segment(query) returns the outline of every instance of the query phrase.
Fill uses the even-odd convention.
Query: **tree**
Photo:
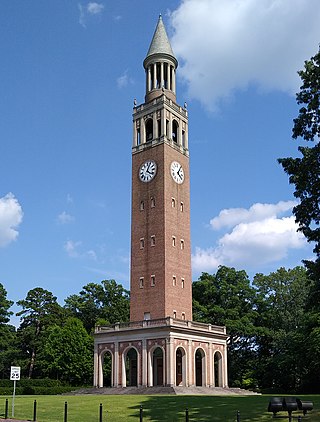
[[[306,354],[305,346],[307,337],[305,332],[306,320],[306,307],[310,286],[306,271],[302,266],[287,270],[282,268],[268,275],[256,274],[253,283],[257,290],[257,297],[256,304],[258,317],[256,323],[261,328],[256,340],[257,358],[257,378],[261,388],[272,388],[278,391],[296,391],[301,387],[303,377],[307,370],[308,364],[305,358]]]
[[[88,333],[92,332],[93,328],[97,323],[102,324],[113,324],[117,322],[125,322],[129,320],[129,310],[130,306],[129,299],[129,292],[124,289],[122,285],[116,283],[115,280],[103,280],[101,284],[91,283],[85,285],[78,295],[72,295],[65,299],[66,307],[73,315],[81,320]]]
[[[10,317],[13,313],[9,310],[13,303],[13,302],[7,299],[7,292],[2,284],[0,282],[0,373],[3,377],[7,377],[9,374],[10,367],[13,362],[14,349],[15,339],[16,332],[13,326],[8,324]]]
[[[28,377],[31,378],[34,370],[37,352],[40,348],[42,341],[42,334],[49,326],[57,323],[64,318],[64,311],[57,302],[57,298],[50,292],[40,287],[36,287],[28,292],[26,298],[17,302],[18,305],[24,308],[15,315],[21,316],[21,324],[18,330],[18,334],[22,351],[28,356],[29,364]]]
[[[254,309],[255,290],[250,286],[250,282],[245,271],[237,271],[233,268],[221,266],[214,276],[204,272],[200,277],[199,280],[193,283],[193,311],[195,320],[218,325],[225,325],[229,336],[228,353],[229,375],[230,385],[237,386],[244,386],[253,387],[252,370],[251,363],[254,358],[254,352],[253,348],[256,331],[255,323],[256,313]]]
[[[51,326],[48,332],[48,336],[44,344],[43,359],[45,371],[48,376],[53,378],[67,381],[71,384],[76,385],[91,383],[93,371],[93,338],[88,334],[80,320],[76,318],[68,318],[62,328],[59,325]]]
[[[315,262],[308,262],[307,265],[315,281],[320,279],[320,209],[319,205],[320,201],[320,146],[319,142],[320,132],[320,50],[316,55],[309,60],[305,61],[304,70],[299,71],[298,73],[303,83],[299,92],[296,96],[297,103],[302,106],[299,111],[298,117],[294,119],[293,134],[293,138],[296,139],[300,137],[307,142],[315,142],[314,146],[300,146],[298,149],[303,157],[295,158],[290,157],[278,159],[279,162],[289,176],[289,182],[295,186],[294,196],[301,201],[294,207],[293,211],[300,230],[305,236],[309,242],[315,242],[314,251],[316,258]]]

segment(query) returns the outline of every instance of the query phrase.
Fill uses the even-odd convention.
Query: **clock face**
[[[146,160],[141,166],[139,170],[139,177],[142,182],[148,182],[152,180],[155,176],[157,171],[157,167],[156,163],[152,160]]]
[[[184,172],[182,167],[180,163],[176,161],[174,161],[171,163],[170,172],[171,170],[171,175],[174,181],[179,184],[183,183],[184,179]]]

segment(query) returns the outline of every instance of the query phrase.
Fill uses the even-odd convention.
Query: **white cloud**
[[[296,202],[292,201],[281,201],[276,204],[265,204],[257,203],[253,205],[248,209],[241,208],[237,208],[225,209],[220,212],[218,216],[210,220],[211,227],[217,230],[226,227],[231,227],[244,222],[249,222],[260,221],[266,218],[270,217],[274,217],[292,209]]]
[[[22,208],[18,201],[12,193],[8,193],[8,194],[0,199],[0,247],[4,247],[13,241],[17,239],[19,233],[17,229],[22,221],[23,217],[23,213]]]
[[[180,60],[180,69],[179,74],[187,84],[189,97],[199,100],[209,109],[215,109],[221,101],[231,98],[236,91],[246,89],[250,84],[262,91],[277,90],[292,93],[298,91],[300,81],[296,71],[303,67],[304,61],[316,53],[320,36],[320,2],[316,0],[208,0],[184,0],[178,8],[171,15],[171,23],[175,31],[172,40],[173,50]]]
[[[62,213],[58,215],[57,219],[58,223],[62,224],[66,224],[70,223],[74,221],[74,217],[66,212],[67,211],[63,211]]]
[[[75,242],[71,240],[67,240],[64,245],[64,249],[70,257],[75,258],[79,257],[80,255],[78,250],[82,243],[82,242],[79,241]]]
[[[125,87],[133,83],[133,79],[128,75],[128,70],[126,70],[121,76],[117,78],[117,85],[120,89]]]
[[[89,14],[94,14],[92,15],[99,14],[103,11],[104,7],[104,5],[100,3],[93,2],[89,2],[87,5],[87,10]]]
[[[83,251],[82,245],[82,241],[75,241],[69,240],[64,243],[64,249],[70,258],[88,258],[91,260],[97,261],[97,256],[95,251],[91,249],[92,250]]]
[[[98,15],[102,13],[105,6],[101,3],[94,2],[90,2],[85,5],[78,3],[79,15],[79,24],[85,28],[87,23],[87,18],[91,15]]]
[[[216,246],[206,249],[197,247],[192,258],[194,271],[208,271],[216,268],[220,265],[228,265],[255,268],[271,263],[279,261],[287,257],[291,249],[299,249],[306,246],[306,240],[301,232],[297,232],[297,226],[293,216],[279,218],[285,212],[291,210],[295,203],[292,201],[282,201],[276,204],[255,204],[247,210],[242,208],[237,208],[222,210],[219,215],[211,220],[211,226],[215,229],[228,228],[229,232],[223,234],[217,242]]]

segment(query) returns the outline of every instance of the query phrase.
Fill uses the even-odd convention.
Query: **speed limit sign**
[[[11,370],[10,379],[11,380],[15,381],[20,380],[20,367],[12,366],[11,366]]]

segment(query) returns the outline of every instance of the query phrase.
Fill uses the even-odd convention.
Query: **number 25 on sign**
[[[20,380],[20,367],[11,366],[10,380],[13,380],[14,382],[14,386],[12,404],[12,417],[14,417],[14,404],[16,385],[16,381]]]

